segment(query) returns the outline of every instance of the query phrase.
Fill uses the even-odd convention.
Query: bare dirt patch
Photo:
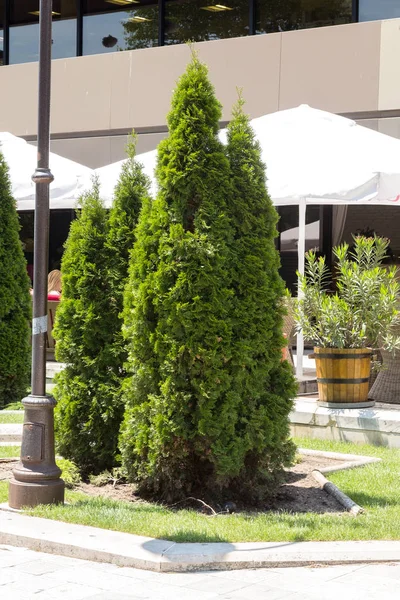
[[[336,500],[321,489],[311,475],[312,470],[334,465],[338,465],[345,460],[328,459],[320,456],[302,456],[302,461],[286,471],[284,483],[280,487],[276,497],[265,509],[276,511],[284,511],[294,513],[304,513],[308,512],[321,513],[338,513],[343,512],[343,508]],[[135,486],[131,484],[125,484],[121,482],[111,483],[100,487],[87,483],[82,482],[76,489],[90,496],[99,496],[121,501],[132,502],[143,502],[135,493]],[[5,459],[0,461],[0,481],[9,480],[12,476],[12,470],[16,464],[16,461]],[[187,506],[204,511],[200,503],[189,502]]]

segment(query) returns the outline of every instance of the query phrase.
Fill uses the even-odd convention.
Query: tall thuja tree
[[[149,178],[144,174],[142,164],[136,160],[136,136],[133,132],[127,146],[127,159],[123,164],[121,173],[115,190],[113,206],[110,212],[106,244],[108,256],[107,274],[109,302],[108,311],[104,314],[104,318],[107,322],[107,327],[113,335],[112,351],[107,369],[119,375],[114,390],[114,407],[118,409],[122,417],[122,406],[121,389],[126,375],[125,364],[127,356],[126,345],[122,333],[122,325],[123,293],[127,282],[130,254],[134,246],[136,225],[143,202],[150,202],[149,189]]]
[[[114,465],[117,448],[118,433],[122,415],[122,403],[115,403],[115,390],[119,383],[119,375],[114,360],[114,329],[112,320],[108,320],[112,298],[108,281],[109,254],[106,243],[108,230],[108,215],[99,197],[98,185],[96,181],[92,190],[82,198],[77,218],[72,224],[62,260],[62,298],[57,313],[54,335],[57,341],[56,356],[58,360],[66,363],[66,368],[58,375],[55,394],[58,402],[55,418],[58,450],[63,456],[74,460],[84,473],[101,471]]]
[[[3,156],[0,151],[0,409],[10,402],[20,401],[26,393],[29,382],[30,362],[30,332],[31,298],[29,292],[29,280],[21,243],[19,237],[19,225],[15,202],[11,193],[11,185],[7,166]]]
[[[128,363],[133,374],[126,391],[127,407],[121,438],[123,462],[131,477],[139,483],[139,489],[155,497],[171,500],[198,491],[219,490],[229,482],[233,470],[225,465],[225,456],[231,451],[227,444],[222,458],[219,449],[219,437],[229,426],[231,415],[231,376],[228,365],[231,355],[230,307],[232,300],[229,265],[232,231],[226,211],[230,196],[230,169],[224,148],[218,138],[221,109],[208,78],[206,67],[194,56],[186,72],[179,81],[173,96],[171,112],[168,117],[169,137],[159,145],[157,174],[159,194],[153,206],[145,203],[140,217],[125,301],[125,335],[129,345]]]
[[[297,386],[291,369],[287,361],[282,362],[282,348],[285,343],[282,333],[284,284],[279,274],[279,255],[275,247],[276,227],[278,216],[269,196],[265,180],[265,166],[262,162],[260,146],[256,140],[247,116],[243,113],[243,101],[240,96],[228,128],[227,150],[231,168],[232,200],[229,206],[229,214],[234,230],[234,238],[231,268],[234,297],[231,314],[233,340],[231,365],[233,382],[232,387],[240,399],[231,410],[232,426],[235,431],[227,460],[236,455],[243,466],[235,483],[243,494],[254,500],[261,499],[274,489],[284,467],[289,465],[293,457],[294,447],[289,438],[289,426],[288,417]],[[221,453],[225,441],[221,437]]]

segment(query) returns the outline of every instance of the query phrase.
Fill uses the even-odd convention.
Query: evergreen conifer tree
[[[114,331],[113,350],[113,369],[115,373],[119,372],[121,386],[125,375],[126,348],[121,329],[122,325],[121,313],[123,308],[123,294],[127,281],[130,257],[135,241],[135,231],[143,200],[149,201],[149,181],[143,170],[142,165],[135,159],[136,153],[136,135],[132,134],[127,147],[128,159],[124,162],[119,180],[115,189],[114,200],[110,213],[107,237],[108,261],[107,277],[108,281],[110,302],[108,313],[104,317],[107,321],[107,327]],[[120,402],[121,391],[119,385],[115,390],[115,403]]]
[[[288,417],[297,388],[293,373],[287,361],[282,362],[282,348],[285,343],[282,332],[284,308],[284,284],[279,274],[279,255],[275,247],[277,213],[268,194],[265,179],[265,167],[261,159],[261,150],[247,117],[243,111],[243,101],[240,95],[228,128],[227,150],[231,168],[232,198],[228,210],[234,230],[234,240],[232,257],[232,286],[234,293],[231,317],[233,338],[231,367],[233,380],[232,388],[238,396],[238,402],[231,407],[232,438],[229,445],[230,450],[226,460],[235,460],[243,466],[235,483],[242,495],[257,502],[274,490],[284,467],[289,465],[293,458],[294,447],[289,438],[289,424]],[[219,440],[221,454],[228,442],[222,435]]]
[[[19,237],[19,225],[15,202],[11,194],[11,185],[8,172],[8,168],[2,154],[0,152],[0,409],[9,403],[21,400],[26,394],[29,382],[30,362],[30,333],[31,299],[29,292],[29,280],[21,243]]]
[[[127,407],[121,438],[123,463],[132,479],[136,480],[142,493],[169,500],[202,490],[224,486],[230,473],[214,450],[230,416],[230,373],[226,366],[231,354],[231,334],[229,316],[232,294],[230,285],[229,256],[232,233],[225,209],[230,196],[230,171],[224,148],[218,138],[221,109],[207,76],[207,68],[194,56],[185,74],[181,77],[173,96],[171,112],[168,117],[169,137],[159,144],[157,175],[159,194],[153,205],[145,204],[140,217],[130,276],[125,298],[125,336],[129,343],[129,366],[133,374],[126,392]]]
[[[76,220],[72,223],[61,265],[62,277],[62,297],[57,313],[54,334],[57,341],[56,356],[58,360],[66,363],[66,368],[58,375],[55,393],[58,402],[55,417],[58,450],[66,458],[72,459],[80,468],[83,473],[95,473],[114,466],[117,449],[118,433],[123,411],[122,400],[116,402],[115,390],[119,385],[119,373],[116,367],[113,342],[115,332],[113,320],[109,320],[111,300],[108,281],[109,253],[106,243],[108,230],[108,214],[99,197],[98,183],[96,181],[92,190],[82,198],[80,210]]]

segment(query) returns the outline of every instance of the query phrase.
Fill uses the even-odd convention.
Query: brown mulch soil
[[[268,506],[268,510],[279,511],[287,511],[293,513],[313,512],[318,513],[337,513],[345,511],[338,502],[319,487],[310,473],[315,469],[319,469],[332,465],[336,465],[343,461],[315,456],[303,456],[302,461],[285,472],[285,481],[280,487],[274,501]],[[132,502],[142,502],[135,494],[135,489],[133,485],[116,482],[115,486],[111,483],[100,487],[87,483],[82,482],[76,489],[90,496],[101,496],[116,500]],[[10,479],[16,462],[2,459],[0,463],[0,481]],[[204,509],[200,503],[191,502],[186,505],[200,510]]]

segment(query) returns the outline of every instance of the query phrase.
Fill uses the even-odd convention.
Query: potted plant
[[[338,407],[357,407],[370,406],[374,402],[368,402],[369,380],[371,365],[371,348],[383,348],[393,352],[400,347],[400,338],[397,334],[400,318],[400,285],[396,278],[396,266],[382,266],[389,244],[386,238],[357,236],[351,249],[347,243],[333,249],[336,260],[335,275],[336,293],[328,289],[331,277],[323,256],[318,258],[314,252],[307,252],[305,274],[299,275],[301,294],[296,311],[297,328],[302,329],[305,339],[314,341],[319,397],[320,404]]]

